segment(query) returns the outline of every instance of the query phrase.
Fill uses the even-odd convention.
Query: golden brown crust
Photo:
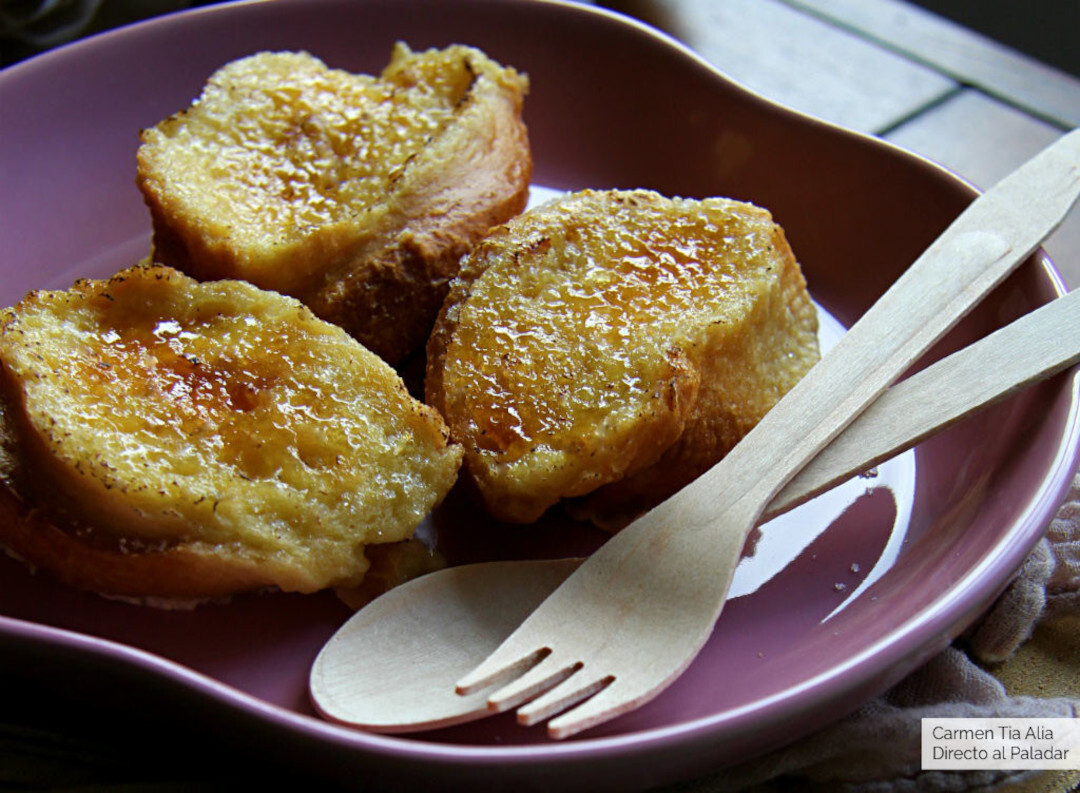
[[[465,470],[490,511],[500,520],[531,522],[552,505],[567,498],[574,514],[614,529],[691,480],[722,457],[817,359],[817,317],[798,266],[781,230],[764,210],[737,201],[667,199],[649,191],[582,191],[526,213],[495,230],[464,260],[428,344],[427,400],[445,416],[453,439],[466,446]]]
[[[81,539],[77,529],[60,527],[55,516],[48,517],[19,499],[8,487],[0,488],[0,544],[17,558],[71,586],[116,597],[177,599],[182,601],[212,599],[268,586],[264,575],[259,572],[256,565],[209,552],[180,547],[150,551],[119,553],[112,549],[100,548]]]
[[[387,360],[396,362],[425,343],[461,259],[490,229],[525,210],[532,165],[526,128],[521,120],[523,95],[491,90],[490,86],[477,86],[464,103],[483,107],[483,123],[462,124],[449,130],[440,144],[412,162],[395,190],[401,225],[377,237],[356,259],[327,273],[321,284],[300,296],[321,317],[344,327]],[[453,157],[444,156],[442,149],[454,152]]]
[[[702,384],[679,438],[651,464],[566,505],[571,515],[586,520],[613,531],[691,482],[725,456],[803,374],[819,359],[816,341],[817,316],[806,289],[806,283],[780,226],[773,226],[773,243],[778,262],[771,300],[762,301],[744,321],[753,330],[730,343],[715,346],[712,366],[700,361],[696,365]],[[779,362],[786,359],[792,362],[790,368]]]
[[[89,529],[66,525],[54,512],[51,517],[21,500],[10,487],[0,487],[0,547],[18,560],[46,572],[66,585],[111,597],[125,598],[148,604],[181,607],[272,587],[257,561],[225,556],[218,550],[188,547],[164,548],[118,553],[115,549],[100,547],[88,539]],[[359,583],[334,589],[341,600],[355,610],[397,585],[445,566],[443,558],[417,540],[404,541],[370,546],[365,550],[370,565]]]
[[[109,595],[140,598],[199,599],[270,587],[299,592],[359,585],[369,568],[365,547],[405,540],[454,483],[461,452],[447,443],[447,428],[435,411],[411,398],[393,369],[338,328],[318,319],[298,301],[236,281],[200,283],[164,266],[134,267],[107,281],[82,281],[67,292],[35,292],[3,315],[0,342],[0,542],[15,555],[69,583]]]
[[[145,132],[138,154],[138,183],[153,218],[155,259],[201,279],[238,278],[300,298],[321,317],[339,325],[386,360],[395,363],[424,342],[461,256],[491,227],[522,211],[527,201],[532,162],[522,111],[527,78],[495,63],[478,50],[458,46],[416,54],[399,44],[379,80],[337,71],[302,53],[265,53],[229,64],[211,78],[200,102]],[[239,144],[219,128],[236,126],[236,116],[267,120],[266,129]],[[263,236],[239,233],[241,229],[274,224],[286,214],[290,222]],[[217,156],[194,162],[189,152],[201,146],[213,147]],[[245,165],[226,170],[221,161],[243,160]],[[364,113],[386,120],[367,123]],[[267,102],[266,95],[291,97]]]

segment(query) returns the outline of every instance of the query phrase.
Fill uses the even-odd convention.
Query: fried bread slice
[[[444,415],[453,439],[465,447],[465,470],[490,512],[501,521],[529,522],[567,498],[574,514],[613,529],[686,484],[721,458],[818,359],[817,316],[801,271],[783,233],[765,209],[728,199],[671,199],[641,191],[582,191],[535,208],[493,231],[463,262],[429,342],[426,399]]]
[[[0,326],[0,540],[12,553],[76,586],[115,596],[198,599],[269,587],[299,592],[360,585],[368,568],[364,547],[404,542],[455,481],[462,450],[448,443],[446,426],[435,411],[412,398],[392,368],[337,327],[318,319],[296,300],[237,281],[198,282],[165,266],[136,266],[108,280],[81,280],[70,291],[36,291],[2,314]]]
[[[200,279],[240,279],[297,297],[319,316],[340,326],[392,364],[424,344],[460,258],[487,230],[523,210],[533,164],[522,113],[528,78],[493,61],[479,50],[458,45],[416,53],[398,43],[387,66],[378,78],[330,68],[307,52],[263,52],[226,64],[209,78],[200,97],[190,107],[143,131],[137,155],[137,182],[151,213],[155,259]]]

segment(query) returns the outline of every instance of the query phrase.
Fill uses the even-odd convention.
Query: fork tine
[[[568,709],[603,690],[615,680],[612,675],[597,676],[581,670],[521,707],[517,710],[517,720],[521,725],[530,726],[547,719],[555,714]]]
[[[618,680],[614,680],[578,706],[559,715],[548,723],[548,735],[554,739],[563,739],[632,711],[648,700],[652,696],[639,697],[627,696],[627,692],[621,689]]]
[[[550,649],[542,647],[531,652],[522,652],[515,655],[513,648],[501,648],[485,660],[482,664],[460,679],[455,685],[455,690],[459,695],[468,696],[488,687],[501,684],[528,672],[550,656]]]
[[[488,709],[493,712],[504,712],[532,699],[561,684],[576,673],[582,665],[556,653],[550,653],[520,677],[492,693],[487,699]]]

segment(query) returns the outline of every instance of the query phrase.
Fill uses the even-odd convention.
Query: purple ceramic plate
[[[5,559],[0,572],[0,646],[6,668],[55,682],[96,675],[108,697],[195,725],[222,740],[254,749],[273,739],[276,753],[314,774],[396,788],[408,782],[586,788],[647,787],[714,770],[788,742],[847,713],[941,649],[985,608],[1025,557],[1064,495],[1077,461],[1077,401],[1071,374],[1029,391],[925,443],[902,461],[901,484],[875,479],[848,485],[840,503],[815,502],[762,532],[758,558],[777,553],[783,560],[730,604],[705,651],[674,686],[641,710],[561,744],[503,718],[406,738],[373,736],[319,721],[306,699],[309,664],[347,612],[333,597],[254,596],[182,612],[152,610],[73,591]],[[549,188],[648,187],[670,194],[731,196],[767,206],[785,228],[820,305],[841,323],[850,324],[974,196],[966,184],[918,158],[772,105],[734,85],[685,49],[646,27],[589,7],[523,0],[279,0],[204,8],[104,34],[0,72],[0,299],[8,306],[34,287],[66,287],[78,275],[108,275],[146,255],[150,220],[133,183],[138,131],[188,104],[211,71],[231,59],[265,49],[307,49],[335,67],[377,73],[397,39],[419,48],[466,42],[531,75],[527,110],[538,184]],[[459,499],[452,497],[428,527],[454,558],[469,559],[576,552],[597,542],[586,529],[555,523],[503,531],[456,520]],[[1061,285],[1048,260],[1037,254],[933,350],[932,357],[960,346],[1059,294]]]

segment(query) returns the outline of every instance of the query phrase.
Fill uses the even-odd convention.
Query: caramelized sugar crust
[[[132,268],[107,281],[80,280],[70,291],[37,291],[3,313],[0,328],[0,473],[5,484],[5,511],[23,516],[0,534],[16,554],[75,583],[112,594],[196,597],[266,586],[301,592],[358,584],[368,566],[363,546],[404,541],[454,483],[462,452],[447,443],[447,428],[435,411],[411,398],[393,369],[338,328],[322,321],[296,300],[237,281],[199,283],[163,265]]]
[[[466,469],[491,512],[502,521],[531,522],[561,499],[573,499],[572,508],[578,515],[614,529],[683,485],[720,459],[818,359],[817,316],[802,274],[782,232],[765,210],[737,201],[667,199],[653,192],[583,191],[530,211],[492,232],[463,263],[428,346],[427,400],[445,416],[453,439],[465,446]]]
[[[202,279],[237,278],[300,298],[321,317],[343,327],[392,363],[424,342],[460,258],[484,232],[524,209],[532,167],[526,129],[520,117],[528,80],[474,49],[460,46],[414,53],[400,43],[379,78],[333,69],[303,52],[261,53],[229,63],[212,75],[195,104],[142,133],[137,181],[153,216],[155,259]]]

